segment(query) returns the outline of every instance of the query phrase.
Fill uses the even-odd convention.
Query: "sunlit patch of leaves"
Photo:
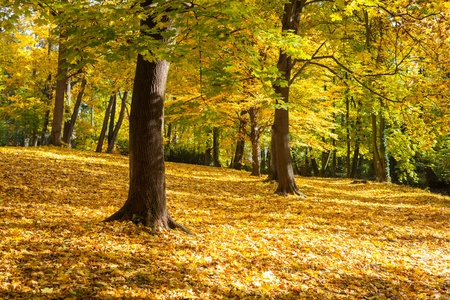
[[[121,207],[127,196],[128,164],[126,157],[52,148],[0,148],[0,287],[0,299],[120,299],[127,298],[166,299],[446,299],[450,296],[450,198],[414,189],[387,184],[351,184],[350,180],[337,179],[297,178],[297,184],[310,198],[280,197],[273,194],[275,186],[252,177],[246,172],[217,168],[167,163],[167,193],[169,209],[173,218],[196,233],[190,236],[178,231],[162,232],[154,237],[132,223],[104,223],[100,222]]]

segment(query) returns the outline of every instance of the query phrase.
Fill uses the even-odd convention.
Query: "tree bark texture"
[[[125,114],[127,97],[128,97],[128,91],[125,91],[122,97],[121,105],[121,109],[119,114],[119,118],[116,125],[115,126],[111,136],[109,140],[108,139],[108,144],[107,153],[108,153],[112,154],[113,152],[115,142],[117,138],[118,133],[122,125]],[[111,132],[111,128],[110,126],[110,130]]]
[[[97,146],[96,151],[96,152],[101,153],[102,151],[103,143],[106,133],[107,130],[110,113],[111,112],[114,101],[115,96],[116,98],[116,93],[112,94],[114,95],[111,95],[109,100],[108,105],[106,109],[103,123],[102,128]]]
[[[66,82],[67,80],[66,71],[63,66],[66,64],[66,60],[67,59],[63,58],[64,54],[64,48],[61,41],[64,38],[60,37],[58,56],[58,60],[57,79],[55,97],[55,102],[53,114],[52,128],[50,138],[48,144],[56,146],[61,146],[61,135],[63,119],[64,111],[64,96],[66,88]]]
[[[130,155],[129,159],[130,165],[130,179],[128,199],[120,210],[104,221],[110,221],[119,220],[124,221],[129,220],[150,227],[152,232],[156,233],[158,229],[180,229],[186,232],[190,232],[174,221],[169,214],[166,201],[165,165],[164,160],[164,141],[163,137],[164,123],[164,106],[166,82],[170,64],[166,60],[146,61],[140,53],[137,60],[130,116],[130,126],[129,131]],[[149,28],[154,28],[156,24],[150,15],[145,19],[141,21],[141,25],[145,25]],[[163,40],[162,34],[154,34],[153,38]],[[144,7],[153,4],[148,0],[141,3]],[[141,35],[147,35],[146,31],[141,31]]]
[[[256,107],[250,107],[249,112],[251,127],[250,137],[252,146],[252,171],[251,175],[261,177],[261,163],[260,152],[261,154],[260,147],[260,131],[258,125],[258,114],[257,116],[258,111]]]
[[[79,111],[79,109],[81,105],[83,95],[85,90],[86,84],[86,80],[87,79],[83,78],[81,84],[81,89],[77,95],[77,99],[75,103],[73,112],[70,120],[67,124],[67,130],[66,127],[64,131],[63,142],[70,146],[71,148],[71,138],[73,133],[74,127]]]

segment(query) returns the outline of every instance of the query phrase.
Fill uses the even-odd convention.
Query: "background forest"
[[[253,175],[271,172],[271,144],[275,111],[289,111],[290,146],[294,173],[305,176],[342,177],[399,182],[446,191],[450,181],[450,3],[445,1],[405,1],[322,0],[299,1],[292,28],[282,28],[285,1],[194,0],[178,8],[177,1],[152,1],[171,7],[159,13],[157,7],[143,7],[136,1],[2,1],[0,17],[0,145],[34,146],[50,144],[103,152],[128,154],[128,121],[137,52],[149,60],[162,57],[171,63],[165,99],[165,158],[169,161],[211,165],[251,170]],[[139,34],[140,24],[148,9],[154,10],[155,21],[166,24],[165,14],[177,15],[176,24],[162,32],[164,39],[173,41],[167,46],[150,36]],[[53,134],[58,123],[64,125],[56,139]],[[282,56],[288,59],[289,67],[282,72]],[[287,91],[290,97],[280,97],[280,90]]]

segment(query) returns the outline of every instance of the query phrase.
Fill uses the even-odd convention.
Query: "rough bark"
[[[119,118],[113,130],[111,135],[108,140],[108,144],[107,153],[108,153],[112,154],[113,152],[115,142],[117,138],[118,133],[121,127],[125,114],[125,110],[128,93],[128,91],[124,92],[124,93],[122,97],[121,105],[121,109],[119,114]],[[111,132],[111,128],[110,126],[110,130]],[[112,117],[111,118],[113,121]]]
[[[130,179],[128,199],[120,210],[105,220],[110,221],[118,220],[125,221],[130,220],[136,223],[140,223],[151,228],[151,232],[155,233],[160,229],[180,229],[186,232],[190,232],[174,221],[169,214],[166,201],[166,193],[163,132],[164,124],[164,105],[166,82],[170,64],[166,60],[146,61],[139,53],[137,61],[130,116],[130,135],[129,139],[130,147]],[[156,24],[150,15],[140,23],[154,29]],[[153,4],[148,0],[141,3],[144,7]],[[161,34],[154,34],[153,38],[163,40]],[[149,33],[141,31],[142,36]]]
[[[64,57],[64,49],[62,41],[63,37],[60,37],[58,56],[58,60],[57,79],[55,97],[55,102],[53,114],[52,128],[50,137],[48,145],[61,146],[61,135],[63,119],[64,111],[64,97],[66,86],[67,77],[66,74],[67,73],[63,66],[66,64],[66,59],[62,57]]]
[[[96,152],[101,153],[102,151],[103,143],[106,133],[108,125],[109,117],[115,97],[116,97],[116,93],[112,94],[114,95],[111,95],[109,100],[108,105],[106,109],[104,118],[102,128],[97,146],[96,151]]]
[[[83,95],[85,90],[86,84],[86,80],[87,79],[83,78],[81,84],[81,89],[78,94],[77,99],[75,103],[73,112],[71,116],[71,119],[66,123],[67,129],[65,127],[63,139],[63,142],[71,147],[72,146],[71,142],[71,138],[73,133],[75,123],[79,112],[79,108],[80,108]]]
[[[260,130],[258,126],[258,119],[257,114],[258,112],[256,107],[250,107],[249,112],[251,127],[250,137],[252,146],[252,171],[251,175],[261,177],[261,173],[260,142]]]

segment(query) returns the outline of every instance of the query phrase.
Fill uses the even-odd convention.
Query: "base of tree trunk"
[[[131,221],[136,224],[141,224],[146,227],[150,228],[149,233],[153,234],[157,234],[158,230],[173,230],[177,229],[182,231],[188,234],[192,234],[192,232],[180,224],[173,220],[171,216],[167,213],[162,215],[163,216],[156,217],[147,212],[143,217],[137,213],[133,212],[130,205],[127,205],[128,201],[121,209],[109,217],[102,222],[125,221]]]
[[[281,196],[286,196],[289,194],[298,196],[303,199],[309,197],[299,191],[297,187],[298,186],[283,186],[280,184],[279,183],[277,190],[276,189],[275,193]]]

